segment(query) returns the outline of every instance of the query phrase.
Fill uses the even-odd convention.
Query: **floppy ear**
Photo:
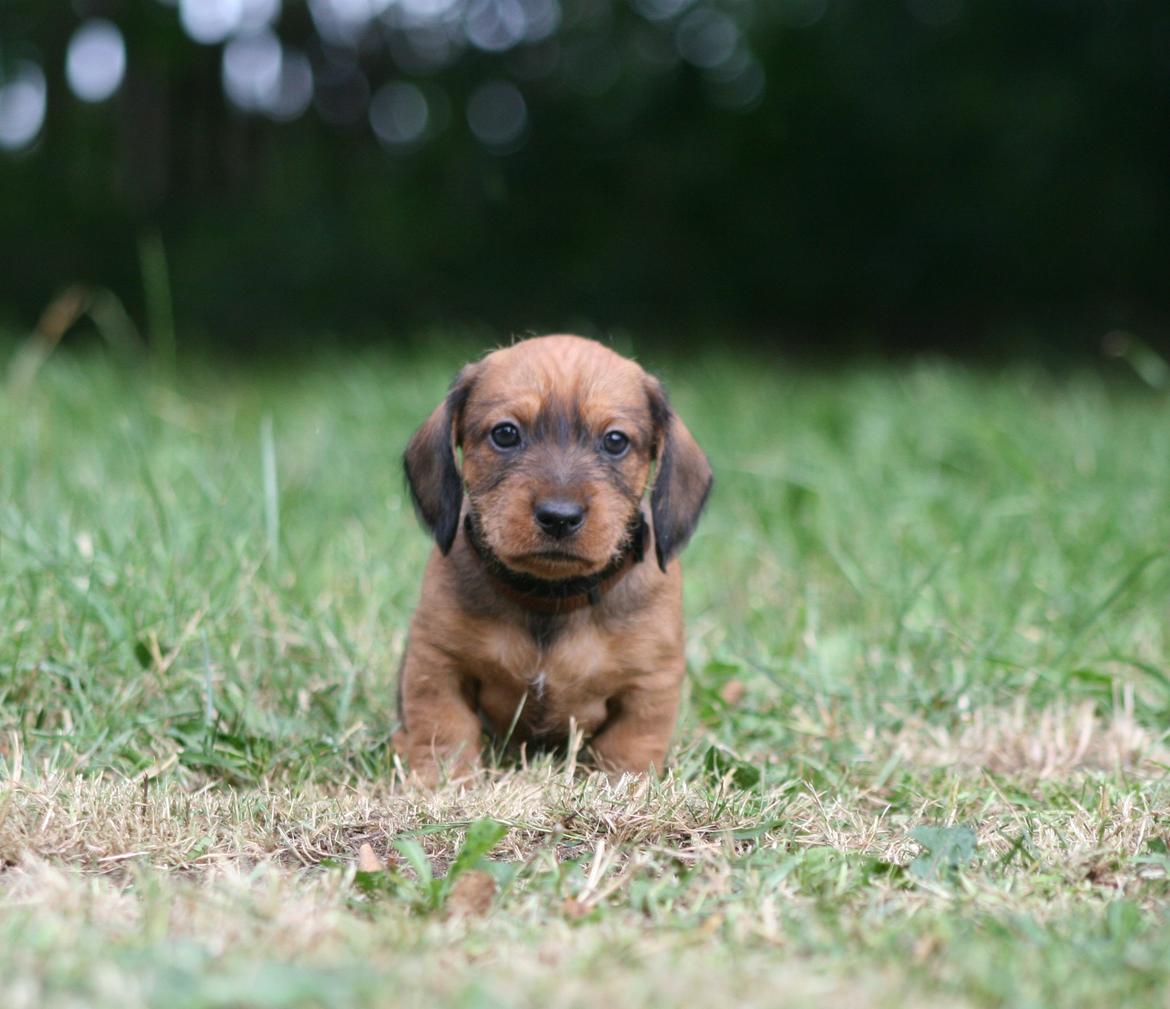
[[[408,444],[403,459],[405,474],[412,501],[419,520],[430,531],[444,556],[448,553],[456,536],[463,497],[462,478],[456,465],[455,450],[460,440],[459,428],[462,410],[470,391],[474,372],[472,365],[463,368],[453,383],[445,399],[415,433]]]
[[[657,473],[651,495],[651,504],[657,561],[664,572],[668,563],[686,544],[695,528],[713,483],[712,471],[705,455],[687,428],[671,409],[661,385],[656,379],[650,379],[651,413],[658,431]]]

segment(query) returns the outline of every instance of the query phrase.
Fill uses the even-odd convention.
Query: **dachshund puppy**
[[[399,680],[400,748],[421,780],[434,784],[442,768],[459,775],[477,766],[484,727],[500,741],[560,741],[576,726],[589,740],[596,764],[613,775],[662,769],[675,718],[685,668],[680,564],[676,557],[696,525],[713,480],[708,461],[683,422],[672,412],[660,383],[635,363],[592,340],[558,334],[519,342],[462,368],[445,399],[411,439],[404,456],[406,477],[417,514],[436,542],[425,571],[420,603],[414,615]],[[647,511],[643,504],[653,466],[655,474]]]

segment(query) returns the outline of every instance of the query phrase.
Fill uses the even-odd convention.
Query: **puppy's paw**
[[[482,768],[478,758],[462,759],[455,757],[447,758],[437,757],[429,753],[417,754],[409,758],[409,766],[408,783],[420,788],[433,791],[447,784],[463,786],[473,783],[480,775]]]
[[[600,758],[593,753],[593,767],[604,774],[609,784],[613,786],[625,781],[644,781],[656,772],[653,766],[616,761],[612,757]]]

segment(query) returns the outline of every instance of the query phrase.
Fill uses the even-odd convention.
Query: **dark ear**
[[[403,457],[405,475],[414,507],[420,521],[430,532],[444,555],[448,553],[456,536],[463,497],[462,478],[457,467],[454,453],[460,439],[459,430],[461,414],[471,388],[474,368],[470,365],[463,368],[452,385],[446,397],[411,438]]]
[[[687,428],[671,409],[661,385],[655,378],[649,384],[651,411],[658,434],[657,472],[651,496],[651,502],[656,554],[660,568],[665,571],[668,563],[687,543],[697,523],[713,483],[712,471],[705,455]]]

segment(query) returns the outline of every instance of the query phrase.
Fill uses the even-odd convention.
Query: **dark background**
[[[151,327],[150,278],[164,260],[179,340],[259,347],[273,340],[392,340],[433,328],[633,330],[648,337],[739,339],[789,348],[1096,353],[1105,334],[1122,329],[1162,345],[1170,311],[1170,3],[1148,0],[560,0],[555,30],[536,41],[510,41],[506,31],[549,16],[549,0],[369,0],[285,2],[272,29],[313,68],[315,101],[291,122],[237,108],[222,90],[223,44],[196,44],[184,30],[178,8],[155,0],[5,0],[0,6],[0,65],[9,80],[30,61],[43,69],[48,100],[44,124],[31,144],[0,153],[0,325],[27,332],[60,289],[76,282],[112,292],[142,329]],[[93,16],[111,19],[125,38],[128,70],[112,98],[81,102],[65,80],[66,51],[77,27]],[[428,102],[427,130],[413,143],[386,144],[372,126],[370,99],[391,82],[413,82]],[[492,144],[470,128],[467,104],[485,82],[510,82],[522,96],[527,113],[520,135]],[[376,16],[331,27],[329,11],[360,11],[363,1]]]

